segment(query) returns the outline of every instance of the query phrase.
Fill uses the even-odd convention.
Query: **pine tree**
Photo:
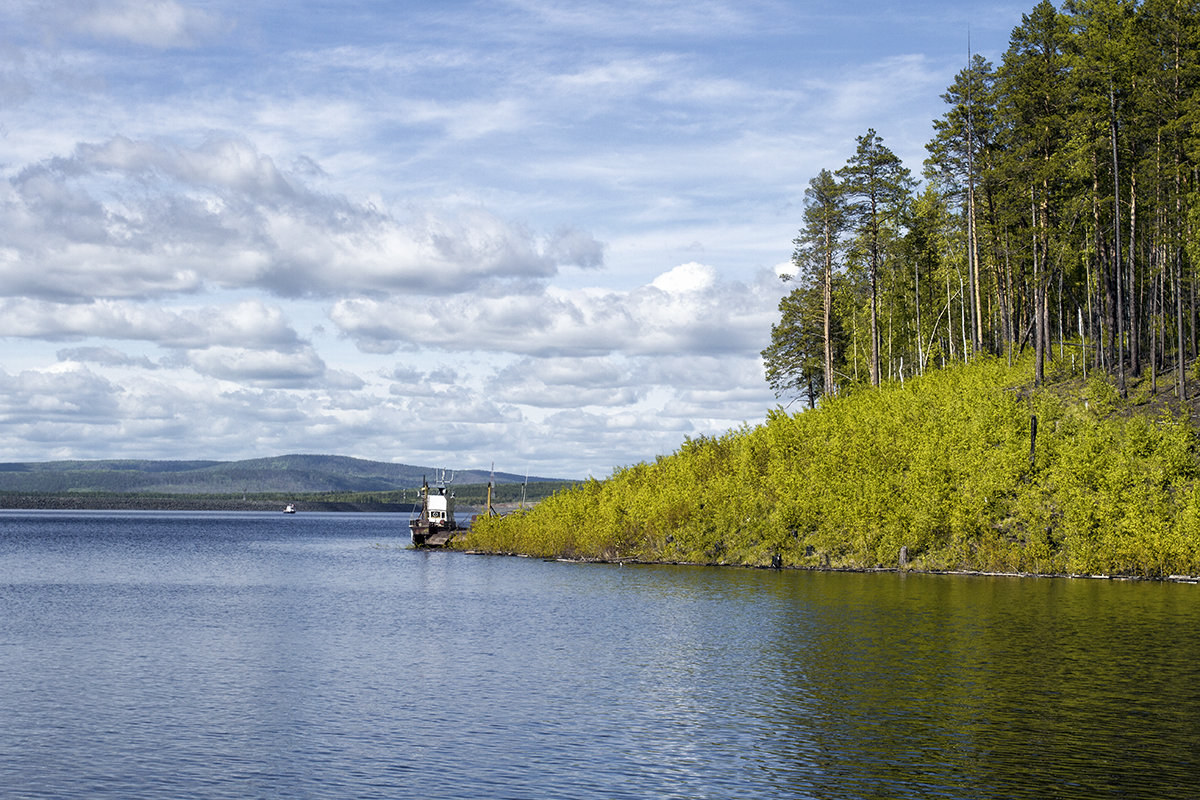
[[[778,397],[788,395],[806,398],[810,407],[814,407],[821,391],[819,387],[822,382],[822,340],[819,326],[821,295],[820,287],[805,282],[783,298],[779,303],[780,321],[772,326],[770,345],[761,352],[768,383]]]
[[[992,64],[981,56],[975,55],[968,66],[960,71],[942,98],[950,107],[941,119],[932,121],[936,136],[925,146],[930,154],[925,163],[925,174],[947,198],[959,203],[966,247],[970,294],[971,328],[975,351],[984,347],[984,322],[981,299],[984,279],[981,263],[979,196],[982,190],[986,206],[995,209],[994,186],[985,177],[995,146],[997,135],[994,105],[995,75]],[[997,260],[993,258],[997,303],[1000,312],[1003,338],[1006,343],[1012,339],[1009,299],[1002,290]]]
[[[1035,373],[1037,384],[1043,383],[1049,333],[1049,295],[1063,252],[1057,237],[1064,197],[1069,181],[1066,166],[1069,102],[1067,42],[1069,32],[1065,19],[1048,0],[1042,0],[1011,34],[1009,47],[999,73],[998,108],[1002,124],[1002,143],[1007,151],[1004,165],[1011,207],[1029,209],[1029,232],[1032,273],[1031,283],[1033,328],[1035,339]]]
[[[841,188],[830,171],[822,170],[810,183],[805,193],[804,225],[794,243],[793,263],[796,268],[795,278],[801,285],[780,302],[781,322],[772,328],[772,343],[763,353],[768,382],[777,394],[795,393],[807,396],[811,407],[818,394],[831,395],[836,392],[835,363],[838,347],[833,297],[837,263],[844,246],[842,240],[846,224],[846,213]],[[813,342],[819,336],[821,360],[814,359]],[[820,376],[819,391],[814,376]]]
[[[869,308],[871,347],[869,368],[871,385],[878,386],[880,382],[880,337],[878,316],[879,300],[879,276],[890,245],[898,234],[900,218],[914,183],[908,170],[877,134],[873,128],[857,139],[857,151],[837,174],[842,178],[849,219],[859,239],[867,260],[870,293]]]
[[[846,224],[846,211],[842,195],[842,188],[829,170],[822,170],[810,183],[806,192],[805,225],[795,243],[793,261],[799,269],[819,270],[822,295],[823,381],[823,394],[830,395],[835,393],[835,369],[833,331],[833,291],[835,266],[843,247],[842,238]]]

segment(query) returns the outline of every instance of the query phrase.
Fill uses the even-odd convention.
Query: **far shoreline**
[[[248,511],[253,512],[270,511],[281,512],[286,505],[292,504],[298,512],[346,512],[411,513],[416,506],[410,503],[347,502],[310,500],[289,500],[254,498],[166,496],[161,497],[106,495],[50,495],[6,493],[0,495],[0,510],[135,511]]]

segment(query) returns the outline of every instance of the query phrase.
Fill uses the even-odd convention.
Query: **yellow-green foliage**
[[[900,547],[907,547],[912,568],[1161,575],[1200,572],[1200,486],[1197,482],[1196,433],[1187,419],[1120,415],[1120,398],[1108,383],[1097,379],[1071,392],[1031,392],[1028,369],[985,358],[973,364],[932,372],[921,378],[826,399],[818,409],[795,414],[774,410],[763,425],[685,441],[677,453],[615,471],[611,477],[559,492],[526,513],[478,521],[463,546],[491,551],[567,557],[766,565],[778,556],[785,565],[896,566]],[[1038,417],[1035,459],[1030,461],[1031,416]]]

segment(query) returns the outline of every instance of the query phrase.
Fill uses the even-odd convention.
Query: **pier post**
[[[1036,467],[1035,463],[1036,447],[1037,425],[1038,421],[1036,415],[1031,415],[1030,455],[1030,467],[1031,471],[1035,471]]]

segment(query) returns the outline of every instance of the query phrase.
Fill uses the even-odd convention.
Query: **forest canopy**
[[[985,352],[1011,358],[1025,349],[1033,350],[1035,379],[1040,384],[1049,358],[1111,375],[1123,393],[1128,379],[1147,373],[1183,398],[1187,391],[1186,363],[1197,355],[1198,171],[1200,167],[1200,3],[1190,0],[1067,0],[1060,10],[1045,0],[1022,17],[998,66],[975,54],[943,94],[947,110],[934,124],[920,185],[873,129],[866,132],[842,167],[823,170],[811,179],[793,257],[795,289],[780,302],[781,317],[763,354],[768,380],[779,396],[802,396],[811,404],[854,383],[901,379]]]

